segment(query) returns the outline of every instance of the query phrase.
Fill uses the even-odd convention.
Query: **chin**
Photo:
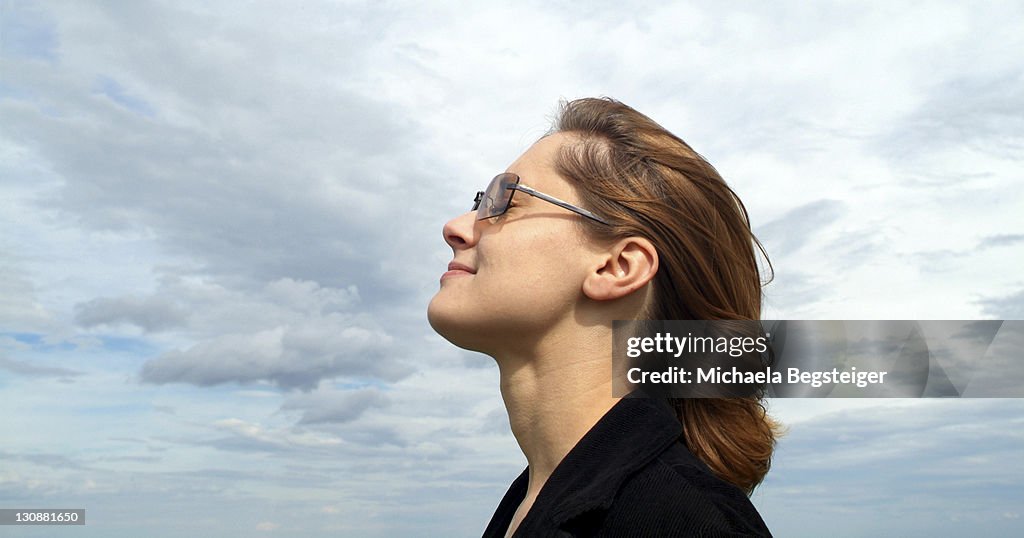
[[[428,322],[435,332],[456,346],[467,350],[487,353],[482,348],[486,340],[485,336],[486,332],[474,327],[465,317],[465,310],[448,306],[435,295],[428,307],[427,312]]]
[[[448,316],[444,313],[440,307],[436,306],[437,300],[436,295],[435,298],[429,303],[427,311],[427,319],[432,329],[440,335],[447,338],[446,334],[451,325],[451,321]]]
[[[450,305],[445,305],[443,300],[436,294],[429,304],[427,310],[427,318],[430,325],[435,332],[456,345],[460,345],[455,336],[460,332],[460,326],[466,323],[460,322],[459,317],[456,313],[458,309],[451,308]]]

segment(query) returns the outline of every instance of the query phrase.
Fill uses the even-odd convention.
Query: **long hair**
[[[572,135],[575,140],[564,145],[555,158],[555,170],[577,188],[583,205],[609,220],[611,227],[580,219],[587,232],[600,240],[642,235],[654,245],[659,255],[659,269],[653,280],[654,298],[644,314],[648,319],[681,320],[759,320],[761,312],[762,284],[757,252],[762,254],[770,274],[771,266],[764,249],[752,233],[746,208],[710,163],[679,138],[644,115],[622,103],[608,98],[586,98],[563,103],[552,130]],[[670,400],[683,426],[683,437],[688,448],[718,476],[750,494],[768,472],[779,425],[768,416],[759,395],[746,398],[691,398]]]

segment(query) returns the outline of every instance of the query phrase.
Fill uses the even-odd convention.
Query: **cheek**
[[[496,271],[517,273],[524,276],[536,273],[548,266],[551,260],[565,257],[565,252],[558,247],[564,240],[556,235],[541,230],[533,231],[525,227],[510,228],[492,237],[482,237],[478,246],[478,262],[482,267]]]
[[[564,301],[567,294],[575,297],[582,285],[584,254],[580,245],[564,233],[542,230],[535,233],[523,233],[501,244],[481,245],[480,254],[484,265],[491,275],[495,276],[506,289],[515,290],[521,295],[537,297],[554,295]]]

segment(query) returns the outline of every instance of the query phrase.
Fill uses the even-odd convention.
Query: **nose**
[[[475,242],[475,229],[474,225],[476,212],[467,212],[447,222],[443,228],[443,235],[446,242],[453,250],[458,251],[472,246]]]

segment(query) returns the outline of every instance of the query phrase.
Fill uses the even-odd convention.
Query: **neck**
[[[612,332],[609,326],[598,325],[586,327],[576,327],[567,334],[549,334],[529,352],[496,356],[499,367],[501,392],[509,416],[511,429],[529,463],[528,500],[534,498],[555,468],[582,437],[619,400],[612,397],[612,388],[610,356]]]

